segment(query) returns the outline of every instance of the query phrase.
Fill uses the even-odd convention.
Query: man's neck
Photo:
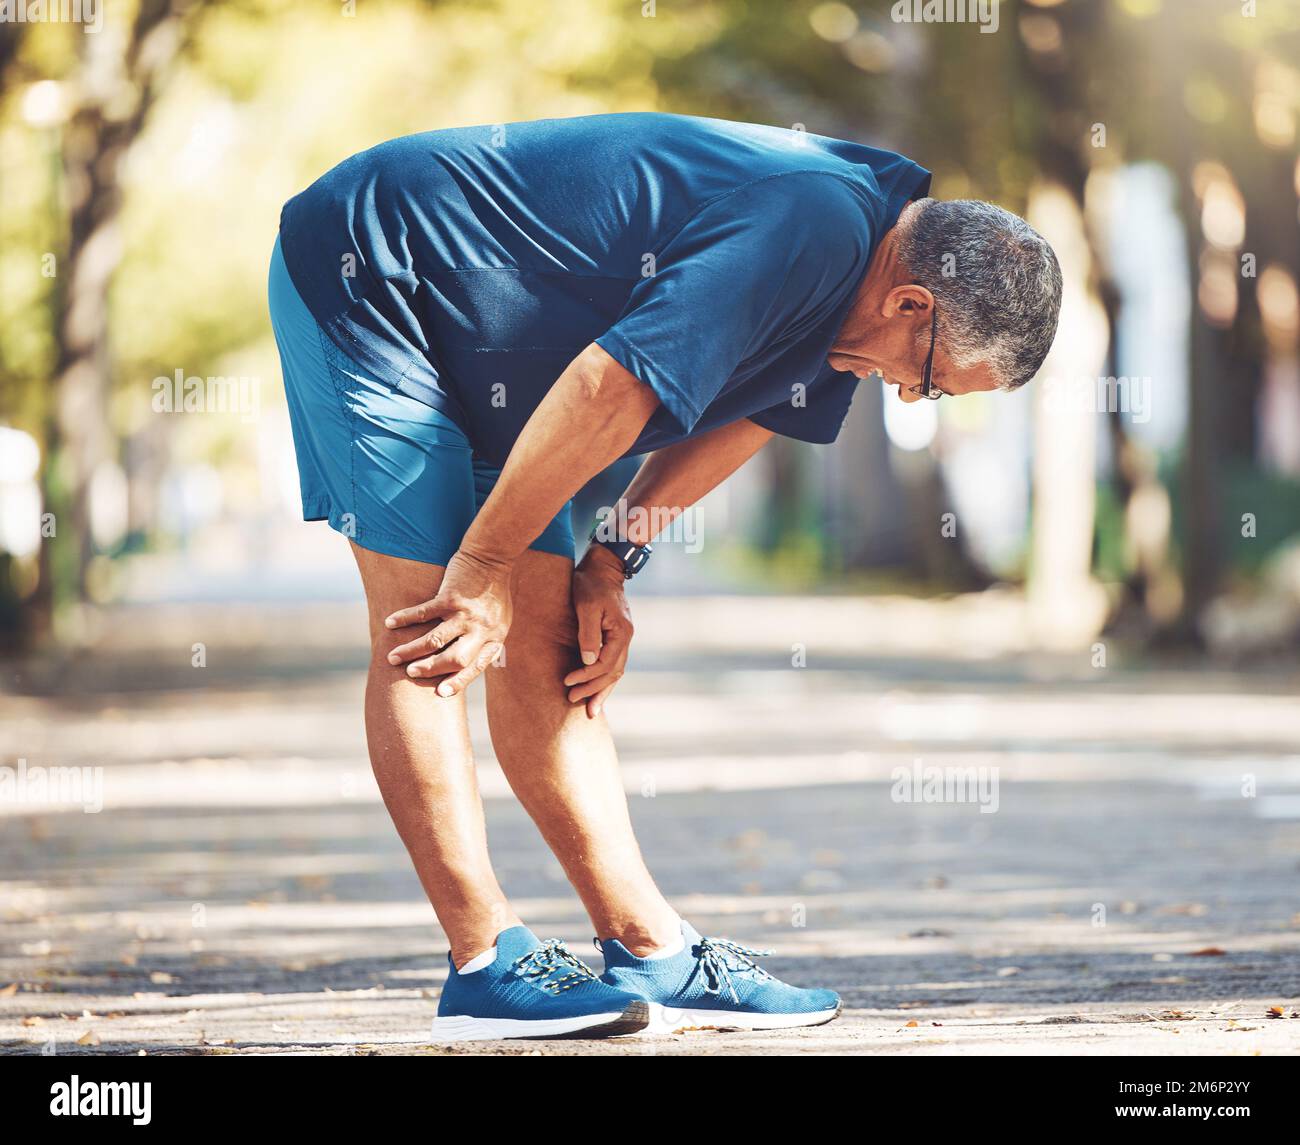
[[[884,299],[894,287],[910,281],[897,255],[899,230],[913,204],[907,204],[894,226],[885,232],[877,245],[837,338],[837,342],[863,338],[878,324]]]

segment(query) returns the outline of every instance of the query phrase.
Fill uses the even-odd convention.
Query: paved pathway
[[[835,660],[796,670],[778,652],[752,651],[693,660],[688,674],[670,654],[654,651],[612,705],[637,825],[652,868],[676,903],[701,929],[777,949],[770,968],[803,984],[832,986],[845,996],[845,1017],[828,1027],[774,1036],[698,1034],[667,1038],[474,1046],[484,1053],[1178,1053],[1281,1054],[1300,1050],[1300,852],[1300,709],[1293,677],[1071,670],[1019,661]],[[64,683],[58,696],[0,696],[0,765],[102,767],[104,808],[97,813],[0,797],[0,1053],[467,1053],[422,1043],[445,969],[444,947],[368,775],[357,711],[361,676],[347,655],[314,672],[216,663],[202,685],[154,659],[11,675],[21,691],[38,679]],[[502,880],[535,930],[590,950],[579,906],[492,762],[476,715],[491,839]],[[982,802],[900,802],[896,769],[947,768],[986,782]]]

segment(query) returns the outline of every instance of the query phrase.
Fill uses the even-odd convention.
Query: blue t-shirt
[[[287,268],[308,309],[336,344],[378,378],[442,411],[464,429],[477,454],[500,466],[528,418],[571,360],[593,340],[654,391],[662,403],[629,453],[645,452],[746,417],[777,433],[817,443],[835,440],[858,380],[825,362],[877,242],[909,200],[927,192],[929,173],[898,154],[798,131],[658,113],[633,113],[443,130],[396,139],[347,159],[283,207],[280,238]]]

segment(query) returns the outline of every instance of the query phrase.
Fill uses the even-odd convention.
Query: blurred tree
[[[42,485],[45,510],[54,514],[59,544],[42,544],[40,575],[30,619],[37,629],[45,628],[60,594],[84,597],[94,545],[92,534],[92,487],[98,467],[115,451],[108,410],[109,348],[109,287],[123,252],[118,222],[123,203],[119,169],[162,93],[173,61],[188,40],[193,0],[141,0],[132,18],[122,26],[87,35],[76,23],[52,27],[69,41],[73,63],[61,91],[66,117],[61,133],[63,227],[56,239],[57,263],[51,318],[54,349],[51,384],[44,401]],[[6,37],[0,58],[7,80],[19,57],[16,38]]]

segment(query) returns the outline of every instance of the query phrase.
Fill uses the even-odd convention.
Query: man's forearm
[[[622,496],[627,508],[627,536],[620,538],[638,545],[650,544],[655,535],[734,472],[769,440],[772,433],[743,418],[701,436],[662,449],[653,454],[640,469]]]
[[[471,556],[492,563],[509,563],[519,556],[581,487],[630,448],[659,404],[653,391],[593,343],[570,364],[529,419],[511,451],[497,484],[463,539],[461,549]]]

